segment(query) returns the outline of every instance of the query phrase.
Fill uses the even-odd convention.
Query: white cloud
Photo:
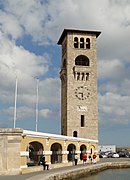
[[[51,110],[47,109],[43,109],[39,111],[39,115],[44,118],[46,118],[50,116],[51,116],[52,112]]]
[[[10,15],[6,13],[1,11],[0,14],[1,19],[0,20],[1,25],[0,28],[1,31],[4,32],[5,35],[8,36],[10,35],[15,39],[23,35],[23,29],[19,26],[19,22],[18,19],[11,14]]]
[[[111,126],[112,123],[114,125],[112,126],[119,124],[129,124],[129,120],[130,114],[129,108],[130,96],[121,96],[121,95],[108,92],[104,95],[99,95],[99,105],[100,119],[100,123],[103,124],[108,124],[106,125]]]
[[[51,104],[51,103],[55,104],[59,104],[60,102],[60,80],[57,78],[48,78],[43,81],[39,82],[39,98],[40,96],[39,102],[43,102],[47,104]]]
[[[35,119],[35,109],[31,108],[27,106],[20,106],[22,107],[17,107],[16,120],[17,121],[26,121],[24,120],[29,121],[31,119]],[[4,108],[0,110],[0,115],[2,116],[6,116],[7,119],[5,120],[9,120],[10,123],[13,122],[14,118],[14,107],[10,107],[5,109]]]
[[[114,59],[112,60],[100,60],[98,66],[99,77],[102,79],[108,78],[112,80],[119,80],[123,78],[125,74],[125,69],[124,65],[126,65],[122,62],[120,61],[122,60]]]
[[[53,105],[58,105],[60,102],[60,83],[59,79],[47,78],[44,80],[39,81],[38,86],[38,96],[39,106],[45,105],[43,106],[46,106],[51,105],[53,102]],[[34,80],[31,79],[31,84],[28,80],[30,79],[27,79],[25,84],[24,81],[21,82],[18,87],[18,104],[24,104],[28,105],[32,107],[34,107],[36,103],[36,92],[37,84],[36,80],[32,79]]]
[[[1,63],[0,71],[1,83],[1,87],[0,92],[1,90],[1,95],[0,97],[1,99],[3,94],[2,92],[4,92],[4,94],[8,94],[8,96],[12,94],[12,91],[14,91],[15,82],[15,78],[16,74],[18,78],[18,83],[20,87],[21,91],[23,90],[29,93],[30,92],[34,91],[36,82],[34,81],[34,77],[38,77],[38,76],[42,75],[42,76],[48,71],[49,61],[47,58],[47,56],[40,56],[30,52],[21,47],[16,46],[15,43],[14,43],[10,41],[5,37],[4,38],[3,34],[0,34],[0,65]]]

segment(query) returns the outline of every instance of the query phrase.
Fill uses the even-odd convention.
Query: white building
[[[99,145],[98,148],[98,152],[109,152],[107,151],[112,152],[116,152],[116,146],[114,145]]]

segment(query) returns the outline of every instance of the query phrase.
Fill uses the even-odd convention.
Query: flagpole
[[[17,77],[16,75],[15,84],[15,96],[14,109],[14,128],[16,128],[16,121],[17,107],[17,88],[18,80],[17,82]]]
[[[36,133],[38,129],[38,95],[39,91],[38,93],[39,89],[39,86],[38,88],[39,84],[39,80],[37,78],[37,82],[36,95]]]

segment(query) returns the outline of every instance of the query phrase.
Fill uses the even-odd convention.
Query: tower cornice
[[[72,29],[64,29],[57,43],[59,45],[61,45],[64,38],[67,34],[68,33],[80,33],[91,34],[92,36],[92,34],[96,35],[96,39],[101,33],[100,31],[86,30]]]

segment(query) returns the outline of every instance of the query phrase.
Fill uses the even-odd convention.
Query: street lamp
[[[38,100],[39,86],[39,80],[37,78],[37,82],[36,95],[36,133],[38,129]]]
[[[17,108],[17,92],[18,86],[17,87],[18,82],[17,77],[16,75],[15,84],[15,96],[14,109],[14,128],[16,128],[16,122]]]

